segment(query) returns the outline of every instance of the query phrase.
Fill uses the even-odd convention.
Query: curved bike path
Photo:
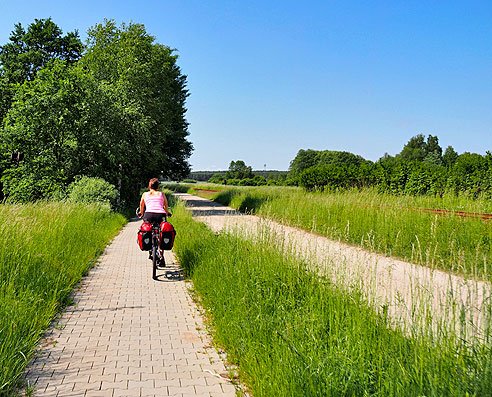
[[[188,291],[188,286],[172,252],[165,252],[167,267],[158,270],[158,281],[152,280],[152,268],[147,252],[141,252],[136,243],[136,235],[140,222],[131,220],[107,248],[96,265],[82,281],[74,296],[74,301],[46,334],[40,345],[40,350],[28,368],[25,377],[26,384],[34,387],[34,396],[235,396],[236,388],[226,379],[228,374],[222,357],[211,344],[199,311]]]

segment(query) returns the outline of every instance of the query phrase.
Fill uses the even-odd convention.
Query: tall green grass
[[[306,192],[297,188],[257,187],[255,188],[225,189],[211,197],[216,201],[243,211],[259,214],[288,225],[299,227],[312,232],[388,255],[398,257],[421,265],[442,269],[469,276],[492,280],[492,223],[470,218],[464,218],[450,214],[446,215],[434,214],[418,210],[423,207],[480,212],[492,212],[492,201],[483,199],[473,200],[462,196],[446,195],[441,198],[429,197],[396,196],[378,193],[374,190],[356,190],[333,193],[316,193]]]
[[[273,249],[267,232],[258,241],[248,241],[230,234],[214,234],[202,224],[194,222],[181,205],[175,209],[173,221],[179,232],[179,237],[176,241],[176,252],[187,274],[191,276],[196,291],[209,314],[217,343],[225,348],[231,361],[238,365],[241,377],[254,396],[442,396],[489,395],[492,388],[492,355],[490,346],[482,345],[468,346],[443,329],[438,338],[422,333],[410,339],[400,331],[392,329],[385,318],[376,314],[364,301],[357,289],[347,292],[311,271],[306,265]]]
[[[0,205],[0,361],[1,365],[0,378],[0,395],[8,395],[13,393],[41,335],[48,326],[59,309],[65,304],[74,286],[88,270],[110,240],[126,221],[123,216],[113,213],[106,206],[60,203],[40,203],[22,205],[8,204]]]

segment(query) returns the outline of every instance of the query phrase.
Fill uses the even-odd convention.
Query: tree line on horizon
[[[475,197],[482,195],[492,195],[492,155],[489,151],[484,155],[466,152],[460,155],[449,145],[444,152],[436,136],[428,135],[427,140],[422,133],[410,139],[399,154],[392,156],[386,154],[375,163],[347,152],[338,152],[301,150],[291,163],[290,176],[296,180],[298,185],[310,190],[331,190],[352,188],[375,187],[380,191],[395,194],[426,195],[426,194],[442,196],[445,192],[452,192],[456,194],[465,194]]]
[[[300,186],[308,190],[331,190],[370,187],[375,187],[380,191],[396,194],[422,195],[429,194],[442,196],[445,192],[452,192],[456,194],[465,194],[475,197],[483,194],[492,196],[492,155],[489,151],[484,155],[466,152],[459,155],[451,145],[443,151],[437,136],[418,134],[410,139],[404,146],[401,152],[394,156],[386,154],[377,161],[373,162],[353,153],[341,151],[301,149],[291,162],[288,172],[277,171],[277,174],[263,175],[262,182],[242,160],[232,162],[227,172],[215,173],[209,180],[210,182],[234,185],[277,185]],[[236,171],[238,166],[243,170],[239,173]],[[249,170],[249,175],[244,173]]]
[[[84,177],[102,178],[117,188],[119,201],[125,206],[136,200],[141,186],[152,177],[182,178],[190,172],[188,160],[193,146],[187,139],[188,131],[185,102],[188,95],[186,76],[181,72],[174,49],[156,42],[142,24],[128,23],[117,26],[113,20],[106,20],[88,29],[86,42],[82,43],[76,30],[64,35],[58,26],[50,19],[37,19],[26,28],[16,23],[8,43],[0,47],[0,170],[1,194],[13,201],[24,202],[64,195],[70,184]]]

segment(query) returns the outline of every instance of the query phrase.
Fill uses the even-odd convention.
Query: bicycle
[[[165,261],[164,254],[161,255],[159,250],[160,240],[160,223],[158,224],[152,223],[152,247],[149,251],[149,259],[152,260],[152,278],[157,281],[157,271],[158,267],[162,268],[166,266]],[[141,216],[139,207],[138,209],[137,207],[136,214],[140,219]],[[167,215],[163,213],[163,222],[167,222]],[[172,216],[171,212],[168,216]]]

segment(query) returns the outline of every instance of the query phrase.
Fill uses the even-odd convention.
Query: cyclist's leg
[[[160,233],[159,236],[159,250],[161,257],[161,258],[162,263],[166,263],[164,261],[164,253],[162,249],[161,250]],[[159,222],[159,226],[162,222],[166,220],[165,214],[162,214],[160,224]]]

